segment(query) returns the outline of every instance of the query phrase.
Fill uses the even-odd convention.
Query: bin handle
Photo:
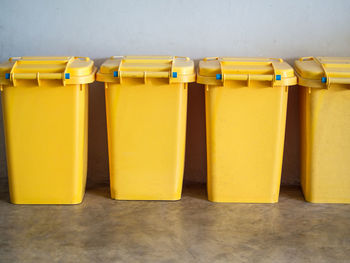
[[[169,72],[159,72],[147,71],[149,72],[143,71],[138,72],[124,71],[120,71],[120,77],[140,78],[152,77],[157,78],[169,78]]]
[[[223,74],[224,78],[224,80],[248,80],[265,81],[273,81],[274,77],[274,75],[255,74],[254,74]]]
[[[90,61],[90,58],[88,57],[76,56],[73,58],[78,59],[82,59],[87,62]]]
[[[18,60],[22,58],[23,57],[10,57],[9,60],[11,62],[14,60]]]
[[[285,61],[281,58],[268,58],[271,60],[276,60],[281,63]]]
[[[184,59],[186,61],[190,61],[190,58],[185,56],[174,56],[173,55],[172,60],[177,59]],[[109,58],[114,59],[124,59],[125,56],[112,56]]]
[[[310,56],[308,57],[303,57],[299,58],[299,61],[303,62],[302,61],[310,60],[314,60],[314,57]]]
[[[318,64],[319,64],[319,65],[323,71],[326,79],[326,86],[328,90],[331,84],[330,79],[328,75],[328,72],[323,63],[316,57],[311,56],[309,57],[302,57],[298,60],[300,61],[313,60]],[[333,83],[338,83],[334,81],[333,81]],[[346,84],[345,82],[344,84]]]
[[[62,73],[41,73],[37,72],[39,73],[12,73],[12,78],[24,80],[34,80],[39,78],[40,76],[40,79],[51,80],[58,80],[62,79],[64,74]]]
[[[247,87],[251,86],[250,85],[250,81],[268,81],[273,83],[274,79],[274,75],[255,74],[223,74],[223,81],[228,80],[234,80],[247,81]]]
[[[186,60],[184,61],[190,61],[190,58],[189,57],[181,56],[174,56],[174,59],[179,59],[177,58],[184,59]]]
[[[220,60],[220,58],[218,57],[207,57],[203,59],[203,61],[218,60]],[[276,60],[281,63],[285,61],[281,58],[267,58],[271,60]]]
[[[110,59],[122,59],[125,57],[123,56],[111,56]]]
[[[118,76],[121,84],[123,78],[143,78],[145,83],[147,78],[159,78],[168,79],[170,76],[170,72],[166,71],[161,72],[145,71],[134,71],[136,72],[128,71],[119,71]]]
[[[247,87],[249,87],[251,81],[270,82],[271,82],[272,87],[274,86],[276,75],[270,74],[223,74],[222,79],[223,83],[226,80],[246,81],[247,81]]]
[[[206,57],[202,60],[205,61],[218,60],[219,60],[219,57]]]
[[[18,80],[37,80],[39,86],[41,85],[40,80],[61,80],[64,82],[65,77],[65,73],[42,73],[36,72],[38,73],[11,73],[11,79],[15,87],[15,81]]]

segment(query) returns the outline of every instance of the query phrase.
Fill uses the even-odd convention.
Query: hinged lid
[[[103,63],[97,75],[97,80],[104,82],[116,82],[121,83],[123,78],[141,78],[145,81],[149,78],[159,78],[168,79],[170,83],[191,82],[195,81],[194,62],[187,57],[159,56],[114,56]]]
[[[296,61],[295,62],[295,67],[296,73],[298,77],[298,84],[302,86],[313,88],[328,88],[332,84],[339,84],[350,85],[350,57],[303,57]]]
[[[219,58],[217,57],[209,58],[211,57],[200,60],[197,78],[197,82],[202,84],[211,85],[222,85],[226,81],[246,81],[249,88],[250,84],[250,81],[261,81],[270,82],[269,86],[287,86],[296,84],[296,79],[293,68],[281,59],[266,58],[228,57],[223,57]]]
[[[51,80],[62,81],[62,85],[75,84],[82,84],[94,82],[96,69],[92,60],[86,57],[20,57],[16,58],[10,58],[9,61],[0,64],[0,85],[10,85],[17,86],[17,80],[23,80],[36,81],[39,86],[41,85],[41,80]]]

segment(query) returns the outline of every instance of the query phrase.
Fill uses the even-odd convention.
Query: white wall
[[[2,0],[0,4],[0,59],[4,60],[10,56],[31,55],[68,55],[89,56],[93,58],[108,57],[112,55],[137,54],[170,54],[185,55],[197,59],[206,56],[270,56],[288,58],[313,55],[324,55],[337,56],[350,55],[350,0],[323,0],[298,0],[288,1],[278,0],[252,1],[168,0],[139,1],[135,0],[114,1],[110,0],[61,0],[57,1],[43,0],[32,1]]]
[[[92,0],[28,0],[0,0],[0,62],[11,56],[40,55],[64,55],[89,56],[99,64],[107,57],[114,55],[143,54],[157,54],[187,56],[198,59],[208,56],[258,56],[281,57],[290,62],[301,56],[350,56],[350,0],[295,0],[291,1],[271,0],[212,1],[208,0],[150,0],[146,1],[138,0]],[[189,89],[188,122],[185,180],[205,182],[206,170],[204,100],[203,89],[199,86],[192,84]],[[89,178],[108,179],[108,170],[103,87],[96,82],[91,89],[89,127]],[[293,87],[289,95],[285,150],[282,181],[287,184],[298,184],[299,172],[298,99],[296,87]],[[0,177],[6,174],[2,117],[0,113]]]

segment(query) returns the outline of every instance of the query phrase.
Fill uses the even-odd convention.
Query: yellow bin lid
[[[224,82],[230,80],[243,81],[247,81],[247,87],[249,87],[251,80],[256,81],[263,81],[270,82],[272,86],[288,86],[296,84],[296,78],[292,67],[281,59],[269,58],[243,57],[208,57],[200,61],[197,76],[197,82],[202,84],[211,85],[218,85],[222,86]]]
[[[298,85],[305,86],[311,88],[328,88],[332,84],[350,84],[350,57],[303,57],[296,61],[295,62],[295,70],[298,77]]]
[[[96,68],[94,66],[94,62],[87,57],[18,57],[14,58],[10,58],[9,61],[0,64],[0,85],[11,85],[16,86],[17,84],[16,80],[32,80],[37,81],[37,85],[41,84],[40,80],[62,80],[62,85],[75,84],[84,84],[93,82],[95,79]]]
[[[140,78],[145,80],[148,78],[157,78],[168,79],[170,83],[176,83],[195,82],[195,77],[194,62],[187,57],[167,56],[113,56],[103,63],[97,75],[97,81],[106,82],[114,82],[121,83],[123,78]]]

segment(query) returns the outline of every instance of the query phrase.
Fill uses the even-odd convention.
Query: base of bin
[[[278,200],[264,199],[257,200],[247,199],[233,199],[235,200],[230,199],[212,198],[208,198],[209,201],[216,203],[253,203],[251,204],[257,203],[255,204],[264,203],[269,203],[273,204],[274,203],[278,203]]]
[[[319,204],[350,204],[350,200],[348,199],[338,199],[334,200],[324,199],[309,199],[305,198],[305,202],[306,201],[310,203]]]
[[[84,196],[80,197],[82,198],[76,199],[63,199],[47,200],[40,198],[42,199],[30,199],[30,200],[23,198],[11,198],[10,201],[12,204],[19,205],[78,205],[82,203],[84,198]]]
[[[150,201],[177,201],[181,200],[181,193],[180,195],[176,194],[162,195],[153,194],[147,195],[142,195],[134,194],[130,193],[130,194],[111,193],[111,198],[117,200],[123,200],[127,201],[128,200],[133,201],[131,200],[137,201],[141,201],[145,200]]]
[[[350,197],[346,198],[332,197],[333,198],[322,197],[318,197],[314,195],[316,194],[310,195],[312,194],[308,193],[302,188],[305,201],[310,202],[308,203],[323,204],[321,203],[325,204],[329,203],[330,204],[350,204]]]

